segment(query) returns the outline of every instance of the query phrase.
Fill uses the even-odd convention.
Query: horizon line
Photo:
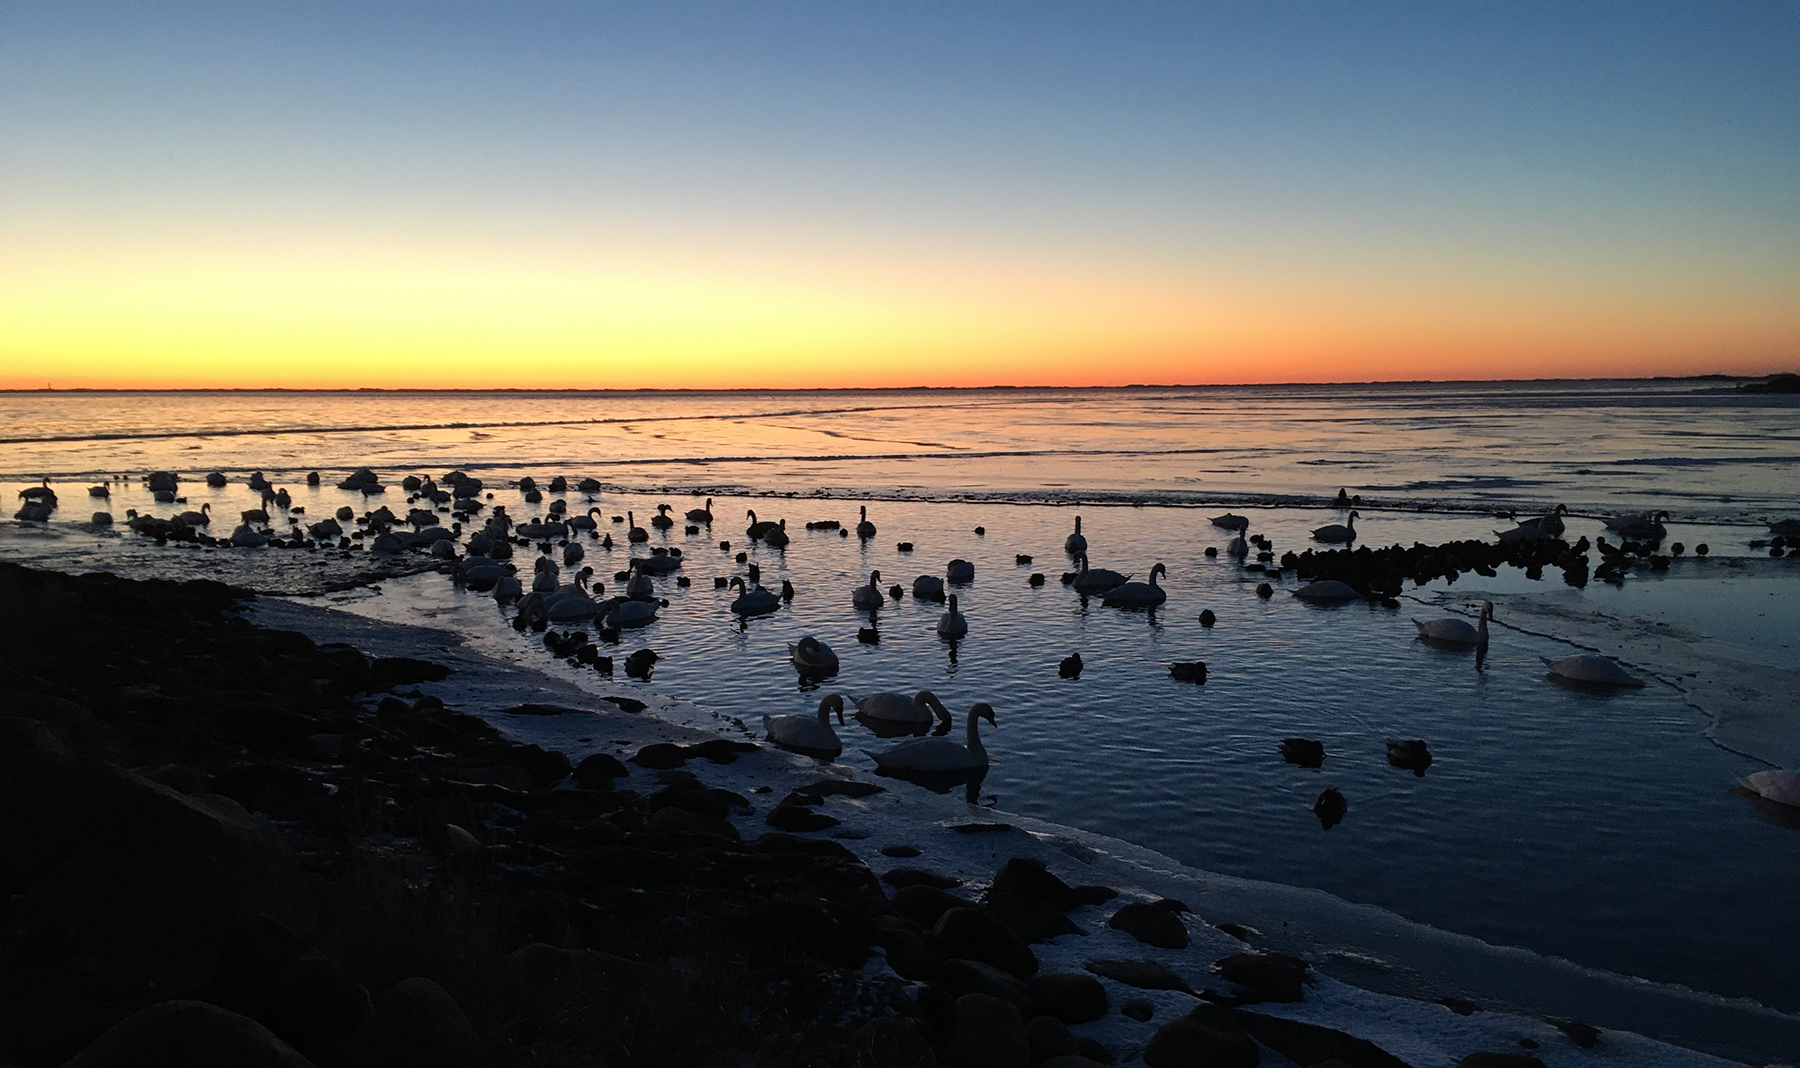
[[[355,393],[398,394],[509,393],[608,393],[631,394],[731,393],[968,392],[1003,390],[1030,391],[1170,390],[1187,389],[1240,389],[1276,387],[1539,384],[1543,383],[1757,381],[1793,372],[1774,371],[1765,374],[1741,375],[1718,373],[1642,376],[1604,376],[1587,378],[1389,379],[1331,381],[1278,381],[1254,383],[1137,383],[1121,385],[1029,385],[1000,383],[975,386],[939,386],[918,384],[901,386],[717,387],[513,387],[484,386],[456,387],[234,387],[131,387],[127,386],[0,388],[0,395],[67,393]]]

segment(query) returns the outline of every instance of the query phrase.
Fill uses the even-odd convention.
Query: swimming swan
[[[856,527],[856,533],[859,538],[866,539],[874,537],[877,532],[877,528],[867,517],[867,506],[860,506],[860,513],[861,518]]]
[[[1355,541],[1354,519],[1359,517],[1360,513],[1353,509],[1344,524],[1329,524],[1313,530],[1311,536],[1315,541],[1338,544]]]
[[[957,596],[953,594],[949,596],[948,610],[940,617],[937,626],[938,636],[946,638],[961,638],[969,632],[967,618],[959,613]]]
[[[1157,576],[1166,574],[1166,566],[1159,561],[1150,570],[1147,582],[1126,582],[1105,592],[1102,603],[1110,606],[1133,607],[1152,607],[1163,604],[1166,600],[1166,592],[1157,583]]]
[[[889,723],[930,724],[936,719],[949,723],[952,715],[931,691],[922,690],[911,697],[895,692],[879,692],[860,698],[852,698],[860,716]]]
[[[740,589],[739,596],[732,601],[729,608],[732,613],[743,616],[767,614],[775,611],[781,607],[782,602],[779,595],[763,588],[759,585],[752,588],[740,576],[732,578],[730,586]]]
[[[1449,617],[1423,622],[1413,619],[1418,632],[1418,639],[1437,644],[1461,646],[1487,646],[1489,639],[1488,621],[1493,618],[1493,603],[1489,601],[1482,604],[1478,626],[1472,626],[1464,619]]]
[[[870,572],[869,582],[865,585],[856,587],[853,593],[852,600],[854,608],[872,610],[880,608],[885,602],[885,596],[878,584],[880,580],[880,572],[876,570]]]
[[[1071,584],[1079,593],[1104,593],[1126,583],[1130,577],[1108,569],[1090,569],[1085,552],[1080,552],[1075,557],[1079,564],[1079,571]]]
[[[763,716],[766,739],[778,747],[831,758],[838,756],[843,751],[843,745],[829,721],[830,714],[835,710],[840,725],[844,723],[844,703],[841,696],[833,694],[825,697],[820,701],[816,716],[801,715]]]
[[[751,540],[760,540],[767,531],[775,527],[775,523],[767,521],[759,521],[754,510],[747,510],[746,515],[751,521],[745,532]]]
[[[986,702],[976,702],[970,709],[967,717],[966,744],[960,745],[943,737],[922,738],[902,743],[884,752],[871,754],[878,768],[893,771],[944,772],[972,770],[989,766],[988,755],[979,738],[978,721],[984,717],[993,726],[995,722],[993,710]]]
[[[832,649],[811,635],[807,635],[788,647],[791,663],[803,674],[822,676],[836,675],[839,670],[839,659]]]
[[[1789,806],[1800,807],[1800,771],[1776,769],[1755,772],[1740,779],[1740,785],[1767,800]]]
[[[1241,532],[1247,530],[1249,522],[1248,518],[1228,512],[1223,515],[1214,517],[1210,520],[1213,525],[1223,529]]]
[[[1064,545],[1065,552],[1071,555],[1085,553],[1088,546],[1087,541],[1081,532],[1081,519],[1077,515],[1074,522],[1074,532],[1066,538]]]
[[[691,523],[710,525],[713,517],[711,510],[712,498],[708,497],[703,508],[693,509],[688,510],[685,514],[686,519]]]
[[[1645,683],[1628,673],[1611,660],[1600,656],[1583,654],[1567,657],[1549,664],[1549,676],[1554,680],[1597,686],[1632,688],[1643,688]]]

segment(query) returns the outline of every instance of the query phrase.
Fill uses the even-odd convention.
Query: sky
[[[22,3],[0,0],[0,387],[734,388],[1347,381],[1767,373],[1800,364],[1800,3],[1035,2],[1031,3]]]

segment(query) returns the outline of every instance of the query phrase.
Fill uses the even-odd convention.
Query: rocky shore
[[[1708,1061],[1568,1020],[1539,1021],[1356,994],[1291,956],[1257,949],[1254,929],[1202,922],[1183,902],[1117,885],[1071,885],[1045,866],[1042,843],[1004,823],[960,820],[915,830],[916,844],[852,852],[862,834],[828,814],[887,797],[878,785],[834,777],[775,790],[726,775],[754,744],[704,735],[591,756],[573,768],[562,754],[507,739],[488,720],[454,710],[452,669],[420,659],[376,655],[241,619],[247,592],[220,585],[65,575],[0,563],[0,1065],[207,1066],[594,1065],[1087,1066],[1139,1060],[1153,1068],[1428,1064],[1528,1068],[1611,1052],[1645,1064]],[[946,838],[992,844],[984,874],[933,862]],[[624,735],[633,710],[609,712],[520,705],[513,715],[578,716]],[[1365,1027],[1341,1023],[1352,997]]]

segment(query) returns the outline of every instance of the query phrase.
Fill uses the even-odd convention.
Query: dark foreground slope
[[[135,582],[105,575],[73,577],[0,564],[0,1065],[150,1063],[126,1051],[159,1035],[211,1034],[224,1064],[301,1064],[270,1033],[316,1065],[855,1063],[847,1044],[856,1015],[881,1008],[889,987],[858,978],[889,904],[868,868],[837,844],[771,833],[746,843],[706,814],[731,801],[668,772],[658,782],[640,768],[625,791],[620,766],[586,765],[575,777],[561,755],[507,741],[484,722],[403,692],[444,670],[418,661],[370,660],[353,649],[254,627],[231,614],[241,592],[210,583]]]

